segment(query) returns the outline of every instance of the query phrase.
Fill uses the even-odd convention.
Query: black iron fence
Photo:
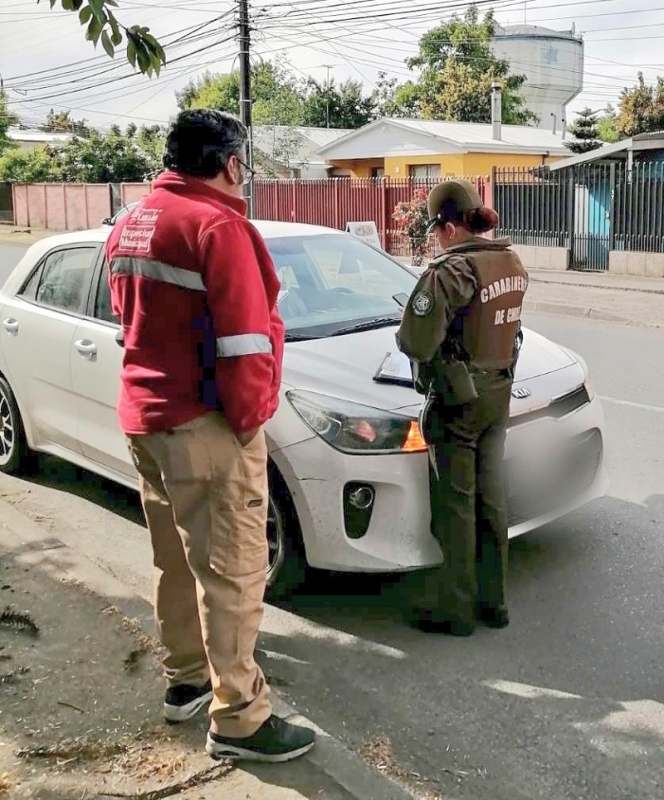
[[[13,222],[13,209],[11,184],[3,182],[0,182],[0,222]]]
[[[494,206],[502,219],[497,234],[510,236],[515,244],[568,248],[572,269],[599,271],[608,269],[610,250],[627,250],[664,252],[664,163],[657,162],[628,164],[623,162],[591,162],[553,171],[549,168],[495,170],[493,185]]]

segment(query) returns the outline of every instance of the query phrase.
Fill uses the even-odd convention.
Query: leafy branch
[[[149,76],[159,75],[162,67],[166,62],[166,55],[158,40],[151,34],[149,28],[135,25],[128,28],[119,22],[112,9],[118,7],[117,0],[60,0],[63,10],[77,13],[82,26],[87,26],[86,39],[92,42],[96,48],[100,42],[108,57],[115,58],[116,49],[126,41],[126,57],[132,67]],[[51,10],[57,4],[58,0],[48,0]]]

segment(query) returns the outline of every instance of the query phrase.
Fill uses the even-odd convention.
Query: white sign
[[[346,232],[354,236],[379,249],[382,249],[380,238],[374,221],[367,221],[365,222],[348,222],[346,228]]]

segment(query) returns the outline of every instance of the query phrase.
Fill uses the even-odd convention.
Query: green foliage
[[[610,104],[608,104],[602,116],[598,119],[597,128],[598,135],[600,140],[605,143],[613,143],[617,142],[622,138],[617,126],[617,114],[615,108]]]
[[[302,124],[303,118],[302,98],[297,81],[287,68],[266,62],[252,68],[252,116],[254,124],[295,125]],[[212,108],[239,116],[240,112],[240,81],[239,70],[228,74],[220,75],[207,72],[201,77],[192,81],[180,92],[176,94],[178,105],[182,110],[190,108]]]
[[[19,149],[6,150],[0,157],[0,180],[9,182],[22,183],[32,183],[47,182],[52,180],[52,159],[45,148],[28,151]]]
[[[496,26],[491,10],[481,18],[477,6],[469,6],[463,18],[455,15],[448,21],[424,34],[420,39],[418,55],[407,62],[409,68],[420,70],[419,79],[410,85],[401,102],[406,98],[419,106],[419,116],[426,119],[438,119],[480,123],[491,123],[491,83],[497,80],[502,86],[502,104],[503,122],[507,124],[526,124],[537,121],[537,117],[527,109],[519,91],[525,81],[525,76],[511,75],[509,62],[496,57],[491,46]]]
[[[593,151],[602,146],[598,128],[598,115],[587,107],[579,113],[574,123],[569,126],[568,130],[576,139],[567,141],[564,143],[573,154],[581,154]]]
[[[664,130],[664,78],[658,76],[654,85],[646,84],[643,74],[639,72],[637,84],[631,88],[623,89],[620,100],[620,109],[616,121],[616,128],[623,137],[631,137],[643,133],[656,132]]]
[[[349,80],[337,85],[333,79],[323,84],[310,79],[303,86],[303,124],[310,127],[321,127],[357,129],[376,119],[376,100],[374,95],[364,96],[361,82]]]
[[[327,127],[328,111],[330,128],[358,128],[376,118],[376,103],[373,96],[364,96],[360,82],[348,81],[338,85],[333,80],[323,85],[311,79],[299,82],[287,67],[266,62],[252,68],[252,118],[255,125],[273,125]],[[239,71],[221,75],[206,72],[201,78],[192,81],[180,92],[176,94],[179,109],[202,107],[212,108],[239,115],[240,91]]]
[[[86,120],[76,120],[72,119],[70,111],[64,111],[56,112],[52,109],[48,112],[46,123],[41,127],[41,131],[55,133],[72,133],[84,137],[90,134],[90,130]]]
[[[166,62],[166,55],[161,45],[151,33],[149,28],[136,25],[129,28],[121,24],[111,9],[119,7],[117,0],[60,0],[60,5],[63,10],[77,13],[81,25],[86,27],[85,38],[93,43],[96,48],[100,41],[105,52],[110,58],[114,58],[118,47],[126,42],[126,57],[132,66],[150,77],[154,74],[159,75],[162,67]],[[51,9],[57,5],[58,0],[48,0]]]
[[[8,129],[18,123],[18,117],[9,111],[7,96],[5,92],[0,90],[0,154],[9,149],[16,148],[16,143],[8,137]]]
[[[130,125],[124,133],[116,125],[106,135],[92,129],[86,138],[74,136],[69,143],[59,146],[50,146],[30,152],[13,151],[0,158],[0,180],[22,183],[39,182],[68,182],[101,183],[139,182],[154,177],[161,168],[161,151],[163,147],[163,133],[159,127],[137,129],[135,125]]]

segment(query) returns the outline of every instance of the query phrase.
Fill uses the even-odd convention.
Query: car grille
[[[532,412],[528,412],[510,418],[509,427],[513,427],[544,418],[552,418],[559,419],[577,410],[590,403],[590,398],[584,385],[554,400],[547,406]]]
[[[590,489],[596,479],[602,460],[603,443],[600,430],[594,429],[571,439],[562,455],[553,466],[552,474],[538,490],[531,485],[528,489],[514,487],[508,499],[508,517],[510,526],[514,526],[552,512],[556,509],[569,503]],[[513,460],[506,460],[507,469],[511,469]]]

